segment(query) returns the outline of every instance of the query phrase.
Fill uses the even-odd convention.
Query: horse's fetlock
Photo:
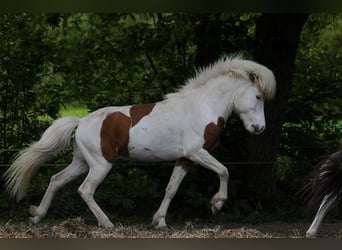
[[[33,205],[31,205],[29,209],[29,213],[33,216],[35,216],[39,215],[38,207],[37,207]]]

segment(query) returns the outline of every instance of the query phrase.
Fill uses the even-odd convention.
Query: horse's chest
[[[203,148],[210,152],[213,151],[217,144],[218,144],[220,136],[220,133],[224,126],[225,122],[224,118],[223,117],[219,117],[216,124],[212,122],[206,125],[205,130],[204,128],[204,133],[203,138],[204,136],[204,141]]]

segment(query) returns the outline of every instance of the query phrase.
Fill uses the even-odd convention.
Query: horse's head
[[[264,66],[256,64],[259,72],[257,73],[246,72],[245,83],[239,89],[236,94],[234,98],[234,108],[235,112],[239,115],[245,127],[249,132],[254,134],[258,134],[262,133],[265,129],[266,125],[264,111],[264,102],[266,99],[270,99],[274,97],[275,93],[275,79],[272,72]]]
[[[259,134],[263,132],[266,126],[265,122],[264,109],[264,98],[263,94],[259,91],[257,87],[253,86],[249,86],[241,89],[237,94],[234,101],[234,105],[235,111],[240,117],[246,129],[251,133],[255,134]]]

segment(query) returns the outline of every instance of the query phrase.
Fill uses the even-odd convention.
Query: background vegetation
[[[255,51],[258,42],[256,30],[262,31],[262,14],[239,13],[201,14],[168,14],[164,13],[136,14],[21,14],[0,14],[0,85],[1,89],[0,130],[0,175],[4,172],[11,162],[16,152],[38,138],[54,118],[66,115],[83,115],[102,106],[157,102],[166,94],[175,90],[195,73],[196,67],[205,65],[221,57],[239,53],[249,59],[260,58]],[[272,159],[272,167],[263,178],[255,178],[263,167],[249,153],[258,148],[260,144],[246,144],[247,138],[239,121],[234,117],[228,122],[221,139],[221,144],[214,153],[218,159],[226,164],[230,172],[229,198],[218,218],[211,218],[209,199],[218,189],[218,179],[215,174],[199,167],[194,167],[184,181],[170,207],[169,220],[183,219],[194,220],[198,218],[223,222],[240,221],[256,222],[275,219],[288,220],[308,219],[314,211],[303,204],[299,191],[303,187],[316,163],[337,149],[341,143],[342,121],[341,115],[342,79],[342,14],[313,14],[305,17],[296,49],[290,48],[296,57],[293,77],[292,70],[286,86],[289,91],[284,107],[285,112],[280,120],[279,143],[267,145],[275,155]],[[122,218],[139,220],[152,215],[161,202],[167,182],[172,170],[172,163],[154,164],[136,163],[124,160],[117,163],[96,194],[96,199],[114,221]],[[50,177],[71,161],[71,149],[54,158],[34,177],[28,197],[18,204],[8,198],[5,192],[0,192],[0,205],[1,219],[12,218],[20,220],[27,219],[28,204],[38,204],[48,184]],[[46,219],[57,219],[80,215],[89,220],[94,220],[75,190],[81,182],[81,178],[58,193]],[[334,216],[341,216],[341,211],[336,210]],[[285,23],[284,30],[291,28]],[[278,90],[279,97],[285,94]],[[272,192],[264,192],[271,187]]]

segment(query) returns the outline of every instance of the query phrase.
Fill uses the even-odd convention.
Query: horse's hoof
[[[165,224],[161,225],[151,224],[148,226],[148,230],[154,230],[163,231],[167,231],[169,229],[168,225]]]
[[[220,211],[225,201],[225,199],[219,199],[216,195],[212,198],[211,202],[211,206],[212,204],[211,209],[212,213],[214,216],[218,214]]]
[[[317,238],[316,234],[315,234],[308,232],[310,233],[307,232],[306,234],[306,238]]]
[[[40,216],[36,216],[34,217],[30,217],[29,219],[32,224],[36,225],[40,222],[41,218]]]
[[[156,229],[160,229],[167,228],[167,225],[165,220],[165,216],[161,216],[157,213],[155,214],[154,214],[151,225],[153,227]]]
[[[31,215],[34,217],[38,215],[39,215],[38,208],[39,207],[35,206],[31,205],[29,209],[30,216]]]
[[[162,230],[168,229],[168,228],[167,224],[159,224],[155,226],[154,225],[155,229]]]
[[[107,229],[113,229],[114,228],[114,224],[109,221],[104,223],[99,223],[99,226],[104,228]]]
[[[211,206],[212,215],[213,214],[215,217],[219,212],[219,211],[214,204]]]

